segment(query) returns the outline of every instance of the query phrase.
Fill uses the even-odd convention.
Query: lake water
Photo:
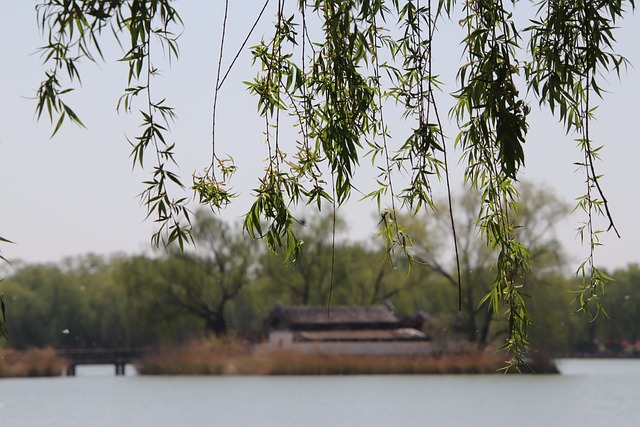
[[[133,375],[113,377],[112,367],[80,368],[78,377],[0,379],[0,427],[196,427],[205,426],[228,427],[360,427],[422,426],[443,427],[474,427],[493,426],[543,427],[640,426],[640,360],[564,360],[559,362],[563,375],[391,376],[292,377],[148,377]]]

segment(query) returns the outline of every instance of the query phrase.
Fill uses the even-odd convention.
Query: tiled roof
[[[350,306],[344,305],[328,306],[302,306],[298,305],[288,306],[277,305],[271,312],[267,320],[268,326],[275,328],[300,329],[332,329],[339,327],[361,329],[373,324],[378,328],[391,328],[400,326],[400,319],[395,315],[392,304],[381,304],[368,306]]]
[[[368,342],[391,341],[407,341],[426,340],[426,334],[413,328],[398,328],[400,329],[376,330],[342,330],[320,331],[307,331],[295,333],[294,341],[333,342]]]

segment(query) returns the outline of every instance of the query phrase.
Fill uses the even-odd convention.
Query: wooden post
[[[116,363],[115,366],[115,375],[118,376],[124,376],[125,374],[125,363]]]
[[[66,367],[66,375],[69,376],[75,376],[76,374],[76,365],[73,363],[69,363]]]

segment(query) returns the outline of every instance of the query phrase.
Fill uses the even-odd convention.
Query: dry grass
[[[45,348],[43,349],[34,348],[21,351],[10,349],[0,349],[0,377],[31,377],[54,376],[60,375],[66,365],[66,361],[62,357],[58,356],[53,348]]]
[[[504,366],[505,360],[500,354],[492,352],[471,351],[429,357],[421,356],[359,356],[304,354],[292,352],[258,353],[252,352],[249,344],[239,339],[229,338],[222,340],[213,340],[195,341],[179,347],[166,347],[144,357],[137,366],[138,372],[147,375],[341,375],[424,374],[480,374],[497,373]],[[53,348],[21,350],[0,349],[0,377],[56,376],[61,374],[66,365],[66,361],[55,353]],[[541,360],[533,359],[533,368],[537,373],[553,372],[553,363],[549,364],[549,359]]]
[[[193,342],[178,348],[165,348],[145,357],[137,367],[140,374],[161,375],[345,375],[386,374],[475,374],[496,373],[504,366],[505,360],[500,354],[481,352],[445,355],[437,357],[413,356],[359,356],[306,354],[287,352],[255,354],[251,352],[249,345],[236,339],[228,339],[223,341],[213,340]]]
[[[229,338],[220,340],[214,339],[210,340],[196,341],[177,347],[163,347],[152,353],[148,353],[136,366],[139,373],[147,375],[224,375],[242,373],[237,371],[237,367],[240,363],[244,364],[249,358],[250,352],[248,344],[240,340]]]
[[[502,367],[505,361],[495,355],[483,354],[452,355],[436,357],[388,356],[359,356],[337,355],[328,356],[316,355],[306,355],[291,353],[281,353],[270,356],[270,375],[373,375],[396,374],[477,374],[496,373]]]

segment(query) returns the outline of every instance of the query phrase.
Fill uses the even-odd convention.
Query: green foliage
[[[47,43],[40,48],[44,64],[49,67],[37,93],[36,113],[39,119],[45,111],[54,125],[53,136],[57,133],[64,122],[68,120],[84,127],[79,116],[65,100],[66,95],[74,90],[73,83],[79,84],[81,80],[79,64],[84,60],[95,62],[103,58],[100,38],[106,33],[112,35],[123,49],[123,55],[119,60],[128,64],[128,84],[118,102],[118,109],[131,114],[137,99],[142,99],[142,106],[139,110],[142,132],[137,136],[128,140],[132,147],[131,155],[133,166],[145,167],[145,154],[151,151],[153,160],[151,177],[144,182],[146,188],[140,195],[149,215],[154,217],[159,226],[151,241],[157,246],[175,241],[181,248],[190,240],[190,220],[186,197],[173,197],[171,193],[185,189],[181,179],[170,167],[175,166],[174,154],[175,144],[167,139],[175,114],[164,98],[156,97],[153,87],[153,79],[159,75],[155,54],[160,49],[170,61],[177,58],[179,54],[177,35],[182,24],[181,18],[169,0],[107,2],[94,0],[82,1],[62,1],[50,0],[37,4],[38,22]]]
[[[394,299],[408,290],[409,284],[406,277],[406,271],[395,271],[390,264],[383,262],[383,251],[360,244],[347,244],[339,239],[341,233],[346,230],[346,225],[340,217],[334,218],[332,214],[308,216],[296,231],[302,240],[304,249],[294,262],[268,252],[263,255],[261,272],[267,280],[263,290],[271,300],[286,304],[307,305],[327,305],[329,309],[332,304],[378,304]],[[334,219],[337,223],[334,227]]]
[[[524,165],[524,151],[522,146],[528,129],[526,118],[530,108],[519,96],[515,77],[521,68],[515,55],[520,36],[511,14],[501,3],[471,2],[466,5],[464,24],[468,34],[463,43],[469,61],[459,68],[458,77],[460,88],[456,94],[457,103],[452,112],[461,129],[456,141],[463,151],[467,166],[465,176],[472,187],[482,192],[477,225],[482,229],[489,247],[497,251],[496,274],[492,290],[481,300],[481,304],[487,302],[496,315],[502,302],[507,303],[510,333],[505,343],[505,349],[514,356],[510,364],[520,364],[522,355],[527,349],[527,329],[530,322],[521,289],[524,276],[530,269],[530,254],[528,249],[514,237],[515,224],[509,217],[509,213],[520,199],[515,183],[519,169]]]
[[[119,281],[124,288],[130,303],[130,314],[133,321],[145,332],[144,337],[138,336],[136,341],[148,344],[179,342],[204,335],[205,325],[201,318],[190,315],[189,308],[182,305],[212,293],[214,289],[203,271],[195,266],[191,260],[178,257],[168,257],[164,259],[155,259],[143,256],[138,256],[125,261],[116,273]],[[185,295],[192,298],[187,299]]]
[[[83,291],[80,284],[74,277],[66,275],[59,267],[51,265],[29,266],[21,270],[7,281],[6,293],[11,302],[10,329],[12,333],[12,344],[17,348],[26,348],[29,344],[42,347],[53,345],[61,347],[68,345],[90,346],[90,342],[84,330],[88,323],[86,318],[87,308],[81,295]]]
[[[495,266],[500,260],[500,254],[492,250],[477,233],[477,218],[475,214],[482,202],[482,195],[477,192],[468,193],[459,198],[453,210],[457,227],[458,253],[457,262],[460,268],[462,282],[460,300],[460,313],[454,313],[439,304],[436,311],[440,316],[444,314],[455,315],[456,323],[455,332],[481,347],[489,345],[498,338],[529,343],[525,335],[514,335],[514,323],[523,320],[524,313],[512,310],[509,304],[505,312],[497,309],[501,298],[521,298],[516,303],[523,307],[540,278],[546,274],[557,275],[559,268],[564,265],[562,250],[554,234],[556,224],[568,214],[569,209],[547,190],[534,187],[530,184],[522,183],[522,203],[511,208],[507,213],[510,221],[522,225],[513,231],[519,242],[524,242],[529,252],[528,256],[536,268],[519,279],[518,286],[527,287],[526,295],[518,288],[514,294],[497,295],[502,290],[496,285]],[[407,233],[413,236],[414,244],[410,250],[416,265],[411,273],[417,275],[424,274],[425,269],[432,274],[427,277],[429,292],[449,298],[448,303],[451,307],[459,284],[456,272],[456,258],[451,256],[452,252],[449,236],[449,214],[446,200],[435,204],[440,208],[432,215],[422,214],[401,219],[407,226]],[[568,312],[571,306],[568,302],[563,308]],[[527,317],[533,318],[525,306]],[[451,324],[441,326],[451,330]]]
[[[199,324],[198,333],[214,333],[219,336],[227,334],[229,328],[227,317],[229,308],[242,292],[254,279],[258,256],[255,242],[243,236],[241,232],[218,219],[205,210],[198,210],[195,215],[193,236],[196,245],[194,249],[181,253],[172,253],[167,256],[154,259],[139,257],[125,264],[121,276],[128,291],[142,301],[153,299],[153,304],[144,304],[139,306],[139,314],[147,324],[159,323],[185,332],[179,325],[182,323],[187,324],[195,318]]]
[[[564,123],[568,133],[573,133],[584,158],[576,164],[583,169],[585,175],[586,191],[578,200],[577,208],[583,211],[587,218],[579,229],[580,236],[589,249],[589,254],[577,271],[582,277],[582,292],[580,296],[581,310],[592,313],[594,317],[603,310],[599,297],[604,291],[604,285],[612,279],[596,266],[594,254],[602,231],[595,228],[593,216],[604,216],[609,220],[608,230],[612,229],[618,234],[605,196],[600,184],[600,176],[596,171],[595,165],[599,159],[600,149],[590,137],[590,125],[596,108],[593,104],[593,96],[602,97],[603,93],[600,83],[601,77],[607,72],[615,72],[618,76],[627,65],[627,60],[615,52],[615,41],[614,32],[616,21],[624,16],[627,4],[634,9],[636,3],[632,0],[628,2],[619,1],[551,2],[543,2],[540,6],[541,15],[527,30],[531,32],[530,46],[531,60],[525,67],[528,86],[538,98],[541,105],[546,104]]]
[[[581,310],[601,312],[600,297],[609,277],[596,266],[595,251],[601,230],[594,228],[594,216],[601,215],[615,228],[595,165],[600,148],[591,140],[590,126],[595,110],[592,97],[604,94],[599,80],[610,71],[619,75],[627,61],[615,52],[614,24],[636,3],[632,0],[539,1],[533,13],[529,3],[475,0],[462,2],[461,18],[454,1],[322,0],[289,3],[277,1],[273,35],[250,49],[259,74],[246,84],[256,97],[258,114],[264,118],[268,163],[255,191],[255,201],[245,218],[244,227],[250,236],[262,238],[272,251],[283,251],[288,259],[299,259],[302,241],[297,233],[293,207],[299,204],[332,204],[334,209],[348,201],[354,189],[353,178],[366,155],[378,170],[377,188],[366,195],[378,205],[387,255],[392,260],[397,247],[410,257],[412,240],[398,219],[402,207],[415,214],[433,208],[432,181],[443,178],[448,188],[447,142],[450,138],[461,152],[467,184],[481,194],[476,217],[487,246],[496,253],[493,285],[481,302],[489,305],[495,314],[506,307],[509,333],[504,346],[512,356],[512,366],[520,362],[528,347],[530,319],[522,288],[532,268],[532,250],[519,239],[519,224],[513,213],[520,202],[519,172],[525,163],[524,145],[528,129],[529,100],[522,94],[524,89],[558,116],[578,142],[587,188],[578,205],[587,216],[580,232],[590,253],[579,269],[583,279]],[[158,68],[154,65],[156,50],[164,51],[169,60],[178,56],[177,31],[182,23],[170,0],[105,2],[93,0],[62,2],[49,0],[38,5],[39,22],[48,43],[42,49],[44,62],[50,66],[38,91],[37,116],[47,113],[57,132],[65,120],[83,124],[65,100],[73,82],[80,80],[79,60],[101,58],[100,38],[108,27],[123,47],[129,82],[118,107],[130,112],[135,99],[143,95],[142,133],[131,141],[133,163],[142,166],[149,149],[155,157],[151,175],[141,196],[148,211],[161,225],[152,240],[156,245],[176,241],[181,249],[191,238],[187,197],[171,197],[170,186],[180,193],[183,186],[178,175],[168,168],[173,164],[175,144],[167,140],[175,111],[151,90]],[[434,93],[442,87],[433,66],[439,60],[432,52],[441,28],[456,22],[463,28],[464,61],[459,66],[451,118],[459,130],[452,136],[446,136]],[[204,175],[195,177],[192,188],[201,202],[220,209],[234,198],[226,183],[235,169],[229,160],[220,160],[214,152]],[[384,111],[402,106],[411,134],[394,148]],[[410,182],[399,192],[394,186],[394,174],[406,172]],[[286,141],[281,128],[292,123],[299,133],[296,141]],[[229,1],[225,5],[220,57],[221,62]],[[514,17],[534,13],[526,29]],[[217,73],[215,99],[228,74]],[[215,101],[213,123],[215,138]]]
[[[529,277],[527,281],[529,296],[528,307],[532,322],[530,330],[530,344],[533,351],[545,354],[568,355],[577,352],[584,343],[590,342],[589,329],[591,324],[590,319],[584,316],[578,316],[575,312],[577,308],[574,291],[577,285],[573,277],[566,277],[556,272],[551,271],[541,274],[536,274]]]
[[[459,340],[494,349],[509,336],[509,311],[501,310],[496,316],[486,305],[478,306],[478,300],[493,288],[495,255],[476,234],[474,213],[479,200],[471,196],[460,199],[466,203],[457,208],[463,278],[463,312],[457,312],[455,267],[442,225],[448,222],[446,213],[406,219],[407,229],[416,239],[412,252],[416,262],[410,271],[398,260],[394,269],[383,260],[384,249],[339,240],[334,248],[329,230],[333,221],[331,215],[309,217],[297,232],[306,247],[295,264],[269,252],[260,252],[254,243],[244,239],[240,229],[220,222],[206,212],[195,212],[194,236],[199,245],[196,250],[154,257],[131,256],[106,259],[93,255],[70,259],[56,265],[22,265],[3,283],[3,291],[11,309],[6,315],[11,334],[10,346],[21,348],[49,346],[64,347],[137,347],[182,343],[190,339],[207,337],[214,332],[221,313],[229,333],[252,336],[263,332],[263,321],[274,304],[326,304],[330,286],[329,267],[335,252],[333,300],[335,304],[373,304],[390,301],[401,315],[428,314],[428,332],[444,346]],[[592,349],[594,343],[612,344],[611,348],[640,339],[637,305],[640,273],[636,264],[615,272],[618,281],[609,286],[602,302],[609,308],[612,317],[606,322],[590,322],[588,317],[575,315],[575,280],[564,273],[561,253],[547,224],[562,207],[541,207],[535,197],[518,211],[523,224],[529,224],[531,228],[519,230],[520,237],[531,247],[536,266],[524,281],[528,293],[527,309],[532,321],[528,337],[531,351],[565,355]],[[534,188],[524,193],[537,195],[545,201],[553,198]],[[535,218],[525,218],[526,211]]]
[[[344,2],[319,1],[310,6],[300,4],[298,12],[285,19],[284,2],[279,2],[275,37],[253,49],[254,59],[261,64],[262,72],[249,86],[258,97],[259,113],[265,116],[271,162],[245,226],[254,235],[260,235],[261,225],[256,219],[263,215],[270,219],[267,245],[288,248],[288,254],[296,255],[289,203],[320,203],[317,194],[332,194],[330,201],[340,206],[349,197],[354,169],[365,151],[380,170],[379,187],[367,195],[376,201],[381,215],[381,232],[389,251],[398,246],[408,253],[412,240],[398,221],[396,199],[416,213],[423,207],[432,207],[430,176],[448,175],[445,138],[433,92],[440,86],[432,68],[432,44],[436,38],[435,28],[443,16],[453,18],[453,2],[438,2],[437,8],[415,2],[352,1]],[[612,25],[623,13],[623,2],[541,2],[531,27],[519,28],[514,18],[517,4],[475,1],[464,3],[464,16],[459,22],[467,32],[463,42],[467,59],[459,68],[455,107],[450,111],[460,130],[454,141],[463,153],[468,184],[482,193],[477,220],[489,247],[497,252],[494,285],[483,300],[497,313],[503,304],[507,306],[510,332],[504,348],[513,355],[512,366],[520,363],[528,347],[527,337],[530,320],[521,286],[531,269],[531,251],[518,238],[518,222],[510,216],[520,201],[517,183],[519,170],[525,163],[524,143],[528,129],[529,102],[520,94],[522,81],[543,104],[548,103],[568,125],[568,130],[578,132],[587,180],[586,197],[579,203],[588,216],[583,232],[591,253],[581,269],[584,279],[583,310],[597,299],[597,290],[608,278],[593,264],[598,232],[593,229],[593,214],[605,215],[613,224],[594,166],[597,154],[589,139],[588,130],[593,108],[589,102],[589,93],[602,94],[595,77],[611,69],[619,74],[625,59],[611,52],[613,38]],[[382,112],[389,101],[405,105],[405,119],[417,122],[411,135],[394,155],[390,149],[390,136]],[[286,112],[295,119],[303,137],[296,145],[295,161],[287,160],[279,139],[280,115]],[[410,171],[410,184],[396,195],[391,177],[394,171]],[[316,16],[323,34],[317,39],[309,40],[307,7]],[[329,190],[317,193],[318,173],[325,165],[331,177]],[[303,186],[297,171],[314,170],[310,187]],[[523,44],[523,31],[532,35],[529,47]],[[273,128],[275,135],[273,145],[268,137]],[[263,204],[262,200],[277,200],[276,204]],[[522,52],[532,59],[521,61]],[[385,199],[391,207],[381,209]]]
[[[607,307],[609,315],[608,321],[598,322],[595,326],[595,338],[602,343],[613,342],[620,343],[624,341],[634,344],[640,340],[640,312],[637,307],[640,295],[640,265],[632,264],[625,268],[616,270],[612,274],[615,280],[607,289],[606,293],[602,297],[602,304]]]

